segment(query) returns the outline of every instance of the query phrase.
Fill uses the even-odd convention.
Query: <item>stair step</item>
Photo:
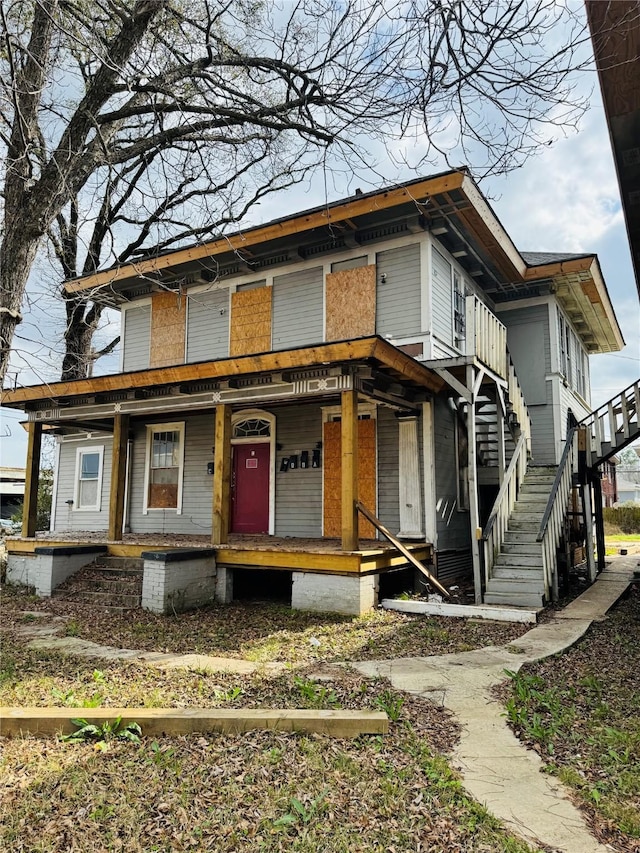
[[[508,542],[505,540],[502,547],[502,553],[508,555],[512,554],[525,556],[532,555],[541,555],[541,543],[539,543],[534,539],[523,543],[518,542],[514,543]]]
[[[143,575],[142,569],[134,567],[135,563],[126,568],[126,561],[118,564],[102,565],[91,564],[81,569],[52,591],[52,598],[69,599],[98,606],[125,609],[139,607],[141,602]]]
[[[536,529],[532,531],[528,531],[509,529],[505,532],[504,543],[509,544],[517,545],[520,544],[526,544],[532,546],[540,543],[536,543],[536,538],[539,527],[539,524]]]
[[[540,552],[537,554],[523,554],[501,553],[496,560],[493,566],[510,567],[531,567],[542,568],[543,564],[543,558]]]
[[[487,584],[487,590],[493,593],[498,592],[508,592],[512,590],[515,592],[534,593],[544,594],[544,581],[541,573],[531,572],[531,575],[523,579],[504,578],[494,577],[490,578]]]
[[[512,515],[509,521],[509,530],[514,533],[537,533],[540,528],[540,518],[527,521],[527,517],[525,514],[524,518],[516,518]]]
[[[539,593],[533,593],[513,592],[509,593],[501,592],[492,592],[486,591],[484,598],[484,603],[508,606],[514,606],[540,608],[544,606],[544,596]]]
[[[493,589],[493,584],[491,583],[494,579],[509,580],[530,580],[542,578],[542,567],[515,567],[499,566],[495,565],[492,571],[492,577],[489,586]]]
[[[98,568],[110,569],[124,572],[135,571],[142,571],[144,567],[144,560],[141,558],[126,557],[110,556],[99,557],[94,566]]]
[[[544,495],[545,500],[549,498],[550,489],[544,483],[528,483],[525,478],[520,489],[520,496],[525,496]]]

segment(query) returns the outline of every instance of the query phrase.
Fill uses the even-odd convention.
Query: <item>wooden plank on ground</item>
[[[17,736],[24,734],[55,735],[59,733],[71,733],[77,729],[72,719],[82,719],[92,724],[101,725],[107,721],[112,723],[121,716],[123,726],[131,722],[139,723],[144,736],[158,736],[164,734],[183,735],[198,732],[240,733],[254,729],[263,729],[284,732],[305,732],[322,734],[334,737],[354,737],[364,734],[386,734],[389,728],[386,713],[370,711],[282,709],[112,708],[5,707],[0,709],[0,735],[5,736]]]

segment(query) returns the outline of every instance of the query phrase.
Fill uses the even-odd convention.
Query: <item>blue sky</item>
[[[594,73],[584,84],[594,86],[591,108],[582,121],[579,132],[558,139],[520,169],[504,177],[491,179],[481,185],[498,216],[518,247],[522,251],[593,252],[598,254],[606,284],[626,342],[626,348],[619,353],[593,356],[591,360],[592,401],[595,407],[640,377],[640,307],[633,274],[608,134],[595,78]],[[21,354],[14,359],[11,377],[24,384],[56,379],[59,371],[55,357],[60,352],[61,306],[46,292],[34,290],[25,308],[25,321],[18,331],[17,347]],[[329,187],[321,174],[312,180],[264,203],[257,215],[265,220],[349,195],[355,189],[335,179]],[[0,410],[0,465],[23,466],[26,453],[26,435],[19,423],[23,416],[13,410]],[[417,176],[407,168],[390,166],[376,169],[388,176],[387,183]],[[33,276],[48,282],[52,268],[42,261]],[[118,360],[114,357],[101,365],[101,372],[118,370]],[[372,186],[362,185],[365,190],[381,185],[379,178],[372,178]]]

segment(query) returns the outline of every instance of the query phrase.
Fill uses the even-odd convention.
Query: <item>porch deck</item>
[[[407,560],[388,542],[361,538],[359,550],[347,552],[342,550],[340,540],[336,538],[305,538],[231,534],[227,543],[215,547],[217,564],[221,566],[289,570],[354,575],[385,571],[408,565]],[[8,538],[6,542],[7,552],[14,554],[32,554],[38,546],[105,545],[110,556],[139,557],[144,551],[212,547],[210,535],[146,533],[128,533],[120,541],[109,541],[104,531],[58,531],[54,533],[40,533],[30,538]],[[429,543],[404,543],[418,560],[427,563],[433,559],[433,546]]]

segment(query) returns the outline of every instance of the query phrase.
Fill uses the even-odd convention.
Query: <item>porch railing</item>
[[[493,567],[502,547],[507,529],[510,515],[514,508],[521,484],[527,469],[528,454],[526,433],[522,431],[515,446],[515,449],[505,473],[503,481],[495,501],[489,518],[482,532],[482,536],[484,556],[484,582],[485,586],[492,575]]]
[[[466,296],[465,309],[466,315],[467,355],[474,355],[501,378],[507,379],[507,342],[506,328],[486,305],[475,295]]]

